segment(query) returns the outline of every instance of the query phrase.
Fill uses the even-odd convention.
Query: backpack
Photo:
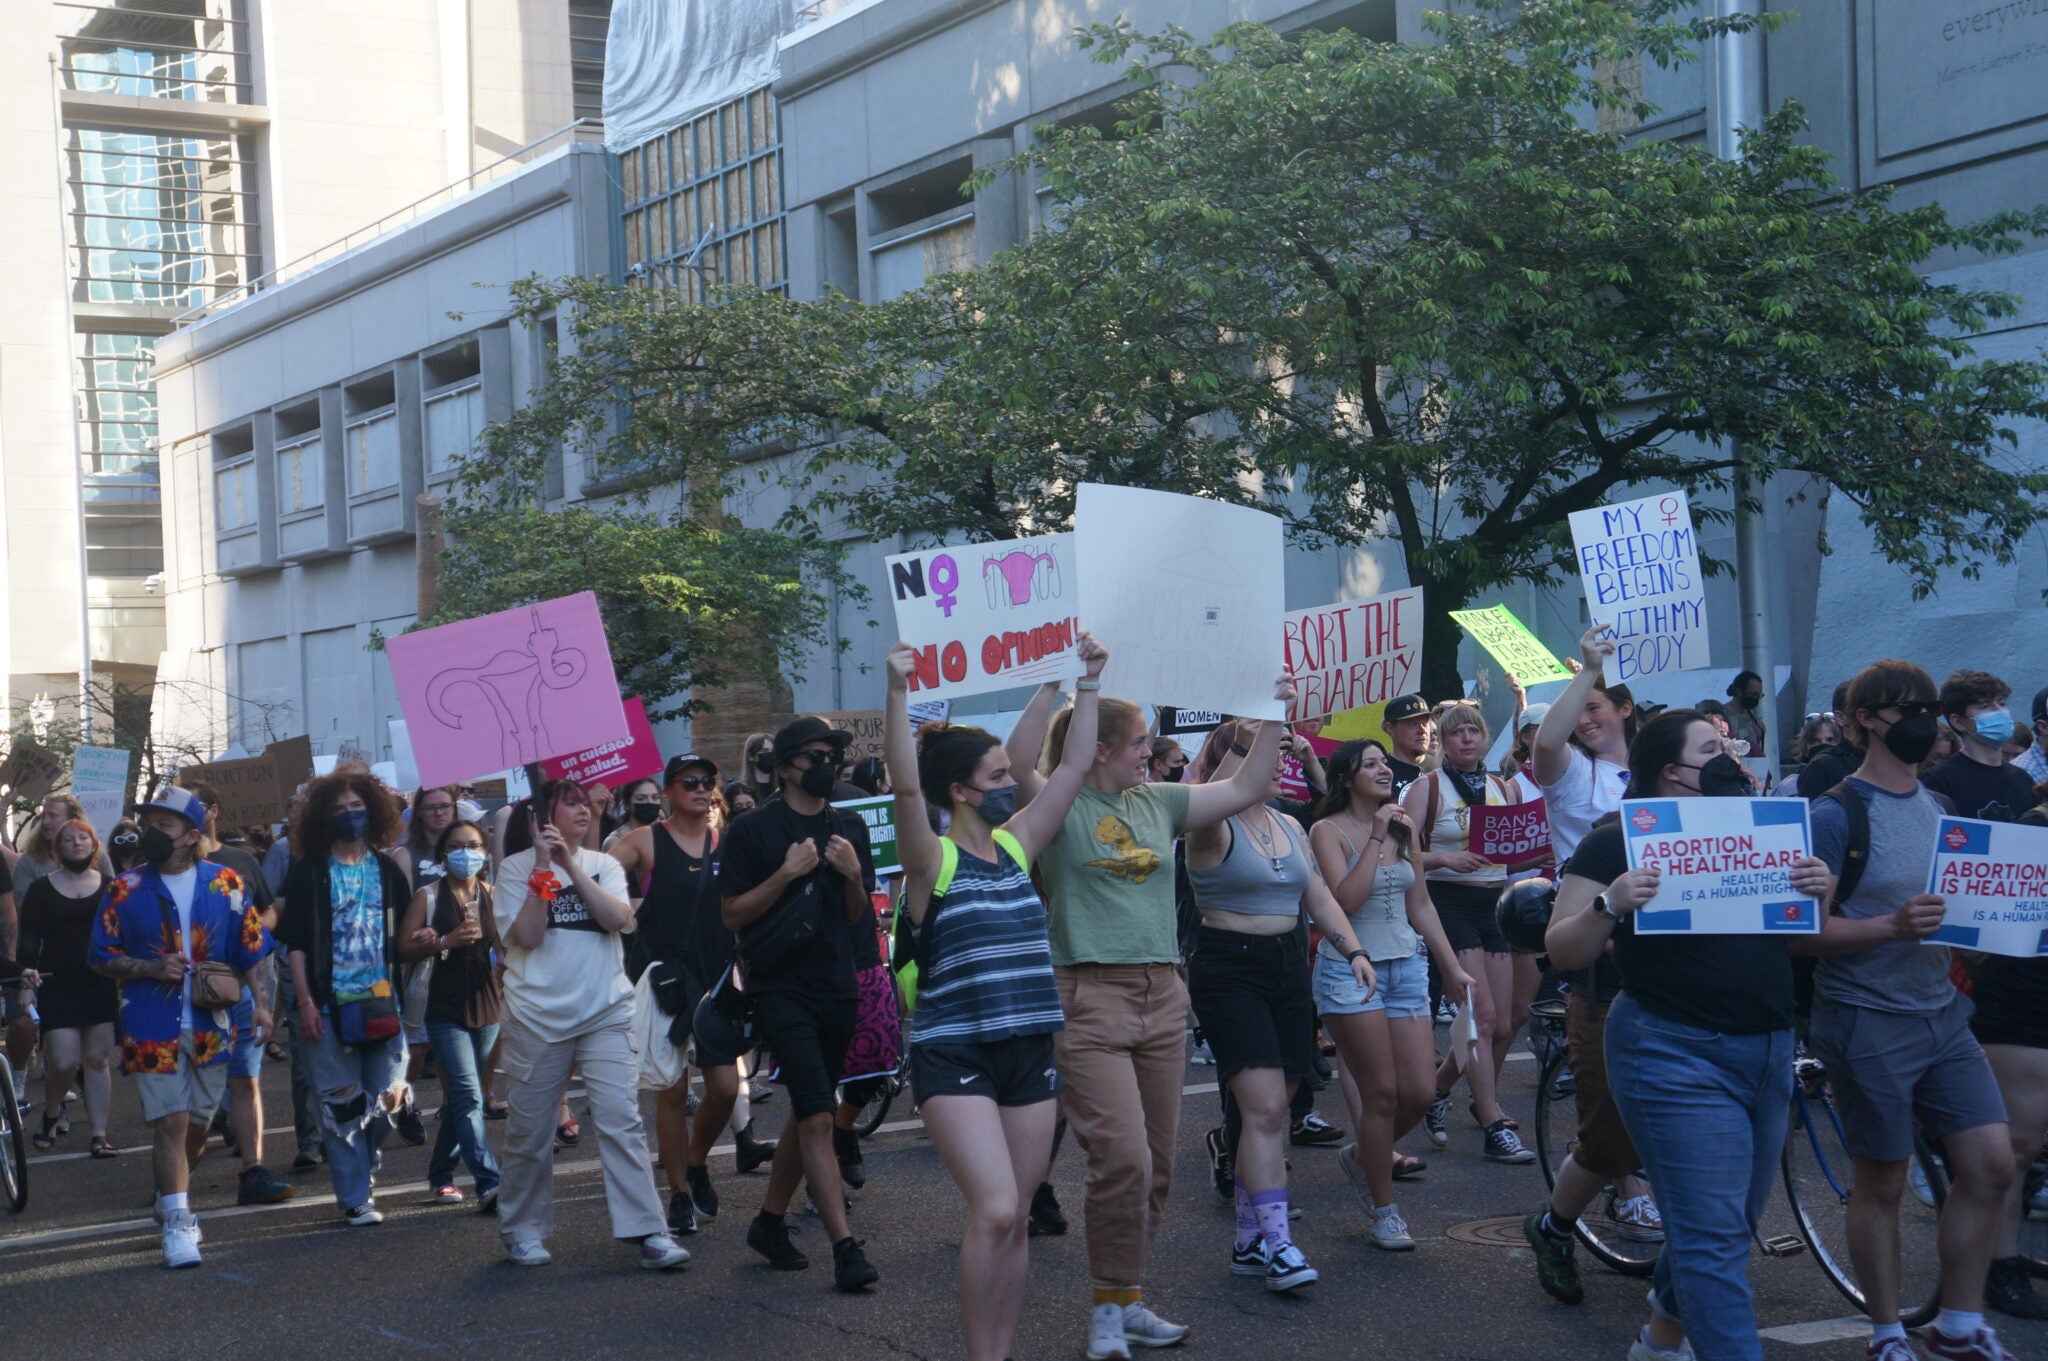
[[[958,845],[949,837],[939,837],[941,865],[930,892],[927,910],[921,923],[913,923],[907,908],[907,893],[898,901],[894,915],[890,968],[895,978],[902,1011],[907,1017],[915,1010],[920,974],[928,968],[933,926],[958,867],[960,854]],[[1030,869],[1027,853],[1013,834],[998,828],[991,833],[997,846],[1028,874]]]
[[[1868,809],[1845,778],[1815,798],[1832,800],[1843,808],[1847,825],[1847,837],[1844,845],[1842,870],[1829,912],[1832,916],[1848,901],[1860,884],[1871,850],[1871,827]],[[1795,1013],[1803,1019],[1810,1016],[1818,958],[1813,956],[1794,956],[1792,960],[1794,979]],[[1953,812],[1953,802],[1937,791],[1930,791],[1947,812]]]

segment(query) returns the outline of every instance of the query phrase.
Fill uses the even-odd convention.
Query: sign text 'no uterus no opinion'
[[[1674,491],[1570,514],[1571,530],[1590,617],[1611,627],[1617,651],[1611,682],[1705,667],[1709,662],[1704,590],[1694,526],[1685,492]]]

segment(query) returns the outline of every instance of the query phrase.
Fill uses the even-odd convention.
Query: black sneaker
[[[260,1165],[243,1170],[238,1179],[237,1203],[241,1205],[281,1203],[292,1198],[296,1189]]]
[[[1428,1137],[1435,1147],[1442,1148],[1448,1144],[1447,1120],[1450,1108],[1450,1100],[1447,1093],[1437,1090],[1424,1116],[1424,1123]]]
[[[1319,1146],[1342,1142],[1347,1137],[1344,1130],[1327,1122],[1312,1109],[1299,1121],[1293,1124],[1290,1133],[1290,1142],[1299,1146]]]
[[[1219,1127],[1205,1133],[1204,1142],[1210,1165],[1212,1187],[1220,1198],[1226,1202],[1233,1202],[1235,1197],[1234,1159],[1226,1149],[1223,1130]]]
[[[765,1258],[772,1269],[782,1271],[806,1270],[810,1264],[808,1257],[796,1248],[790,1238],[790,1231],[786,1221],[779,1217],[771,1218],[764,1213],[758,1215],[750,1225],[746,1237],[747,1245]]]
[[[842,1181],[849,1189],[861,1189],[865,1182],[864,1164],[858,1135],[850,1130],[842,1130],[835,1128],[832,1137]]]
[[[699,1231],[691,1196],[688,1192],[673,1192],[669,1198],[667,1222],[671,1235],[693,1235]]]
[[[2034,1292],[2023,1259],[2018,1256],[1994,1260],[1990,1265],[1985,1290],[1985,1302],[1990,1307],[2012,1317],[2036,1319],[2048,1316],[2048,1302]]]
[[[864,1255],[861,1242],[849,1235],[833,1245],[835,1289],[846,1292],[859,1291],[879,1281],[879,1273]]]
[[[1034,1193],[1029,1212],[1027,1236],[1059,1236],[1067,1233],[1069,1225],[1050,1182],[1042,1182]]]
[[[737,1171],[743,1174],[755,1171],[758,1167],[772,1159],[777,1146],[776,1141],[761,1141],[753,1135],[751,1122],[735,1135],[735,1161]]]
[[[718,1218],[719,1202],[715,1191],[708,1176],[708,1169],[702,1166],[686,1168],[686,1178],[695,1213],[699,1218],[709,1220]]]
[[[400,1138],[410,1146],[421,1146],[427,1141],[423,1121],[409,1092],[406,1099],[393,1116],[393,1125]]]
[[[1483,1156],[1487,1161],[1508,1164],[1526,1164],[1535,1160],[1535,1152],[1522,1143],[1509,1121],[1503,1118],[1486,1127],[1483,1142]]]
[[[1539,1285],[1545,1292],[1562,1303],[1576,1305],[1583,1302],[1584,1294],[1577,1270],[1572,1239],[1556,1240],[1545,1234],[1541,1227],[1545,1214],[1540,1211],[1524,1217],[1522,1229],[1536,1259]]]

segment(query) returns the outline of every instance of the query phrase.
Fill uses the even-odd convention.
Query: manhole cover
[[[1522,1218],[1512,1216],[1502,1218],[1478,1220],[1451,1226],[1445,1232],[1448,1239],[1475,1245],[1497,1247],[1527,1247],[1527,1241],[1522,1231]]]

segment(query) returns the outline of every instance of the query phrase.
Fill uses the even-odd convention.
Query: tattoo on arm
[[[119,979],[150,978],[156,961],[122,955],[111,958],[96,967],[101,975]]]

